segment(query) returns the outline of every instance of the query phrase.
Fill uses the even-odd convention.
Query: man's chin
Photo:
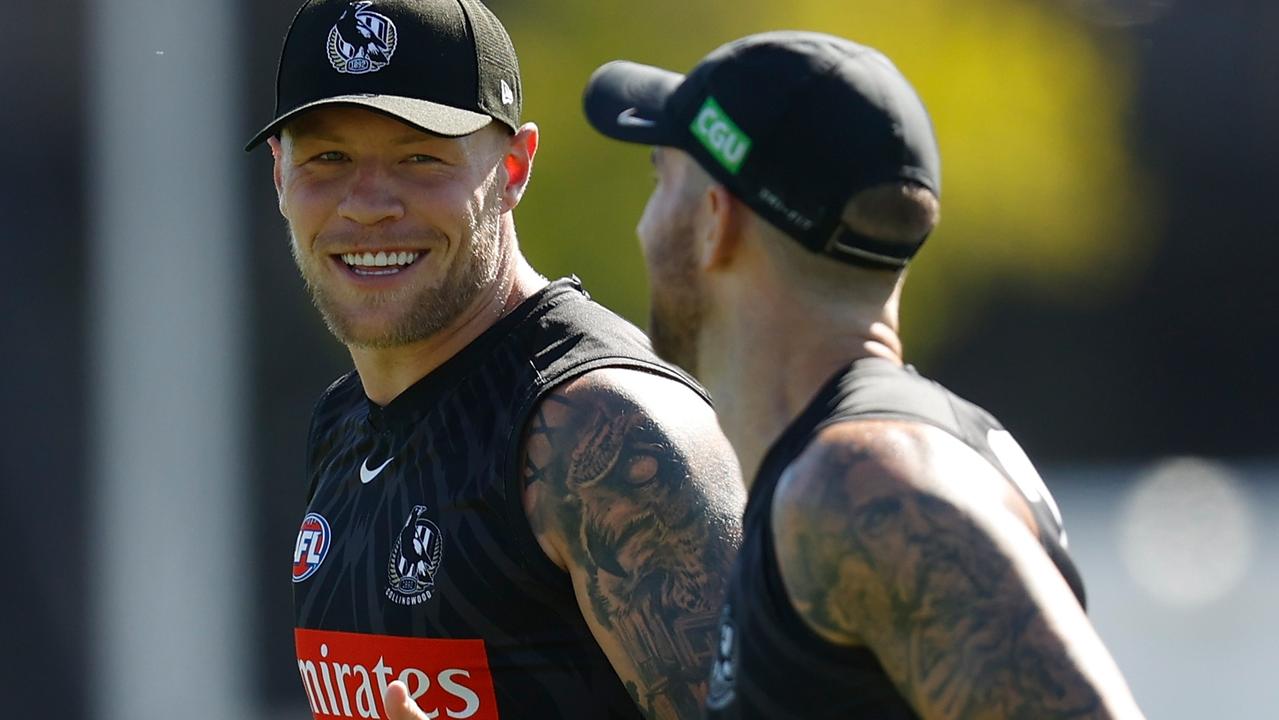
[[[354,317],[347,315],[325,312],[324,317],[330,332],[343,344],[351,348],[368,349],[386,349],[406,345],[421,339],[424,333],[416,332],[402,319],[392,320],[381,318]]]
[[[365,349],[389,349],[417,343],[430,338],[458,323],[486,285],[468,281],[469,276],[449,283],[439,289],[427,289],[351,297],[338,292],[313,292],[313,300],[333,335],[347,347]]]
[[[329,329],[337,340],[349,348],[364,350],[381,350],[400,346],[406,343],[397,334],[385,333],[355,332],[348,328],[339,328],[330,324]]]

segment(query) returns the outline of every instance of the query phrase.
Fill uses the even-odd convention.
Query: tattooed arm
[[[643,712],[650,718],[692,718],[698,715],[728,571],[740,540],[740,515],[745,498],[735,458],[708,405],[692,391],[671,380],[634,370],[599,369],[556,389],[541,401],[525,431],[523,458],[525,508],[535,535],[550,558],[569,572],[584,616],[600,645]]]
[[[1021,498],[987,460],[945,432],[915,423],[879,421],[838,424],[824,431],[788,470],[777,491],[772,509],[778,560],[790,601],[813,630],[834,644],[869,646],[901,693],[923,718],[1137,718],[1142,717],[1118,670],[1065,582],[1028,527],[1034,523]]]

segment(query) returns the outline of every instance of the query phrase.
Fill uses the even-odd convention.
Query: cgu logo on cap
[[[749,136],[742,132],[712,97],[708,96],[689,128],[692,132],[719,162],[732,173],[736,174],[750,149],[752,142]]]
[[[351,3],[339,18],[328,34],[326,47],[329,60],[336,71],[348,74],[361,74],[375,72],[388,64],[397,46],[397,31],[393,22],[386,16],[368,9],[373,3],[367,0]]]

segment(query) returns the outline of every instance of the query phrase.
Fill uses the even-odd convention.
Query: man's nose
[[[348,192],[338,208],[339,216],[363,225],[373,225],[388,220],[400,219],[404,214],[404,207],[387,173],[378,167],[370,165],[357,168],[354,178]]]

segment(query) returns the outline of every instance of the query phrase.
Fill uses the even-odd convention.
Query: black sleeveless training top
[[[523,510],[518,455],[522,432],[533,406],[553,386],[601,367],[633,368],[669,377],[707,396],[690,377],[657,359],[641,331],[588,298],[575,278],[554,282],[512,311],[460,352],[382,408],[368,400],[354,371],[332,385],[317,404],[310,431],[307,470],[310,487],[307,510],[296,541],[293,567],[296,651],[303,684],[315,718],[386,718],[381,692],[392,680],[404,680],[424,711],[448,719],[639,718],[636,706],[587,628],[568,577],[543,554]]]
[[[711,674],[707,710],[708,720],[787,719],[806,720],[841,719],[903,720],[917,717],[867,648],[835,646],[814,633],[791,605],[776,563],[771,522],[772,500],[781,475],[823,427],[847,420],[896,419],[930,424],[951,433],[991,462],[1028,501],[1040,530],[1039,540],[1082,604],[1084,596],[1081,578],[1065,551],[1066,538],[1056,506],[1021,448],[989,413],[907,368],[877,358],[860,359],[831,379],[769,449],[751,488],[743,526],[744,540],[731,576],[720,624],[719,648]]]

